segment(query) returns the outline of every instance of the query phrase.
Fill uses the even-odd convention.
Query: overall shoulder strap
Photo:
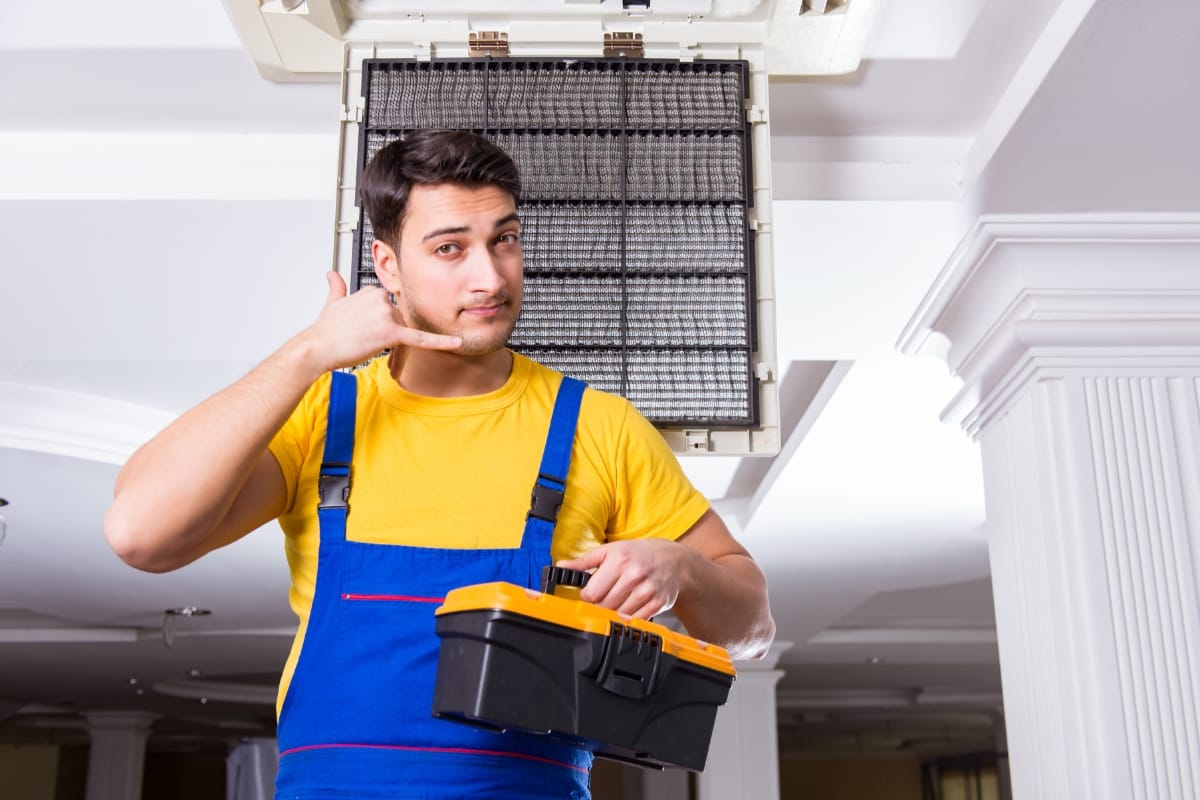
[[[522,548],[542,552],[548,557],[558,511],[562,503],[582,396],[586,383],[564,375],[558,391],[537,477],[532,490],[531,507],[527,517]]]
[[[324,452],[318,482],[318,517],[321,541],[341,541],[345,539],[351,478],[350,471],[354,443],[357,381],[354,374],[335,371],[331,373],[331,384]]]

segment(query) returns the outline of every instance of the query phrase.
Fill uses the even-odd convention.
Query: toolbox
[[[547,566],[541,592],[503,582],[480,584],[450,591],[435,616],[440,649],[433,703],[434,716],[494,729],[512,730],[566,737],[600,756],[654,768],[676,766],[698,771],[704,768],[717,709],[726,700],[736,673],[725,650],[671,630],[652,621],[624,618],[611,610],[554,593],[559,586],[581,587],[586,581],[587,573]]]

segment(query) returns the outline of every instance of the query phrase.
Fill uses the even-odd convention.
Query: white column
[[[231,750],[226,760],[226,797],[230,800],[270,800],[274,795],[274,784],[278,768],[277,740],[273,738],[259,737],[243,739]]]
[[[998,715],[995,724],[995,747],[998,755],[996,767],[998,786],[998,800],[1013,800],[1010,770],[1008,756],[1008,743],[1004,720],[1002,715]]]
[[[780,797],[778,740],[776,710],[776,685],[784,672],[775,668],[782,653],[791,647],[791,643],[776,641],[765,658],[757,662],[736,662],[737,675],[727,701],[718,711],[704,771],[697,775],[697,800],[731,800],[737,798],[753,798],[757,800],[776,800]]]
[[[900,345],[908,352],[939,351],[964,381],[964,390],[948,412],[980,439],[1013,797],[1112,799],[1200,798],[1200,362],[1200,216],[1189,216],[984,218],[965,239],[906,330]]]
[[[158,715],[142,712],[91,712],[86,715],[90,736],[90,747],[85,800],[140,800],[141,796],[146,741],[152,724]]]
[[[628,766],[622,770],[621,796],[622,800],[690,800],[689,772],[680,768],[658,770]]]

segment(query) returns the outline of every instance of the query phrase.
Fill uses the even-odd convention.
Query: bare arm
[[[175,569],[235,540],[282,513],[286,499],[286,483],[277,463],[266,447],[313,382],[326,371],[360,362],[388,347],[402,344],[430,348],[453,348],[462,344],[458,337],[438,336],[404,328],[398,313],[379,288],[366,288],[348,297],[344,281],[335,273],[329,273],[329,294],[317,322],[294,337],[237,382],[188,411],[135,452],[117,476],[113,502],[104,518],[104,534],[114,551],[128,563],[143,570],[161,572]]]
[[[634,617],[648,618],[671,608],[692,636],[726,647],[734,659],[752,659],[764,657],[775,635],[775,625],[768,606],[765,576],[747,552],[734,538],[719,516],[711,509],[678,540],[641,539],[608,543],[576,559],[559,562],[562,567],[596,571],[581,592],[581,598]]]

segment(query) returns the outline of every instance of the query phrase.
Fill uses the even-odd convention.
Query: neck
[[[450,352],[412,348],[397,348],[389,356],[389,367],[393,377],[401,387],[414,394],[432,397],[461,397],[485,394],[500,389],[512,374],[513,354],[505,348],[482,356],[466,356]]]

